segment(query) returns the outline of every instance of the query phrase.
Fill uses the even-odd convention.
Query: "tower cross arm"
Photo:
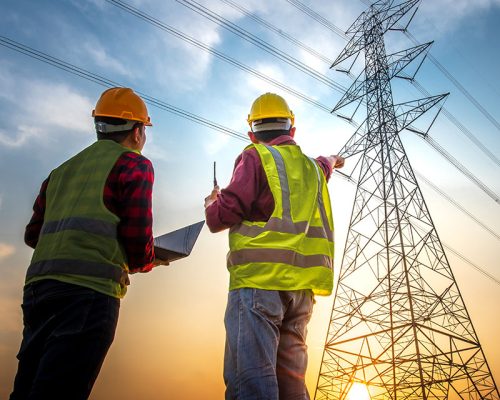
[[[376,9],[376,4],[372,5],[373,11],[380,15],[376,18],[381,22],[382,32],[384,33],[394,27],[401,19],[405,15],[409,12],[421,2],[421,0],[407,0],[395,6],[392,6],[392,2],[380,2],[383,3],[389,3],[387,4],[379,10]]]
[[[433,41],[404,50],[394,53],[388,56],[389,77],[392,78],[397,75],[413,61],[422,54],[426,53],[425,54],[418,66],[417,70],[413,76],[415,76],[416,73],[425,59],[425,57],[430,47],[433,43]]]
[[[392,54],[388,56],[389,68],[389,78],[391,79],[396,76],[414,60],[420,55],[427,51],[433,42],[429,42]],[[366,88],[367,86],[363,78],[365,70],[363,70],[335,106],[331,112],[335,112],[347,105],[362,98],[367,94],[374,90],[374,85],[370,91],[366,92]],[[424,60],[423,58],[417,69],[421,67],[420,66]]]
[[[448,93],[438,95],[420,99],[398,104],[394,106],[395,108],[398,130],[401,131],[406,128],[410,127],[410,125],[430,109],[444,100],[449,94]],[[437,113],[427,130],[425,134],[427,133],[437,117]]]

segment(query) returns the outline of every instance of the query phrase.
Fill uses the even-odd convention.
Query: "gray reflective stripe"
[[[317,173],[318,181],[318,201],[320,214],[322,221],[328,240],[333,241],[333,233],[329,226],[329,221],[326,212],[323,200],[322,191],[322,183],[319,168],[315,160],[309,157],[310,161],[312,162],[315,167]]]
[[[117,238],[117,226],[115,223],[106,221],[82,217],[69,217],[61,220],[45,222],[42,227],[41,234],[49,234],[67,230],[76,230],[108,237]]]
[[[271,231],[282,233],[297,234],[305,233],[306,237],[323,239],[326,238],[332,241],[329,237],[328,233],[325,233],[325,229],[323,226],[319,227],[315,226],[308,226],[308,221],[302,221],[294,223],[290,221],[280,220],[279,218],[273,217],[263,226],[242,224],[231,229],[231,233],[237,233],[249,237],[255,237],[264,232]]]
[[[277,169],[280,182],[281,189],[282,195],[282,209],[283,213],[282,217],[285,221],[287,219],[291,221],[290,194],[288,183],[287,175],[283,158],[279,151],[270,146],[265,146],[270,152],[275,162]]]
[[[124,284],[127,278],[127,274],[122,268],[109,264],[100,263],[85,261],[70,259],[53,259],[36,262],[30,265],[27,272],[27,278],[29,278],[41,275],[54,274],[72,274],[104,278],[110,279],[118,283]]]
[[[329,268],[332,268],[332,261],[330,257],[321,254],[311,255],[304,255],[297,253],[292,250],[281,249],[258,248],[260,249],[246,249],[230,252],[228,256],[228,267],[250,263],[258,263],[262,262],[271,263],[282,263],[304,268],[322,266]]]

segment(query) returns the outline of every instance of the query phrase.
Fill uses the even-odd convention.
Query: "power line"
[[[325,18],[321,15],[303,3],[297,0],[285,0],[289,3],[322,25],[327,28],[335,34],[345,40],[348,40],[348,38],[342,29],[339,28]]]
[[[219,0],[222,2],[241,12],[244,15],[277,34],[300,48],[310,54],[329,65],[333,64],[333,60],[327,57],[297,39],[291,35],[285,32],[279,28],[253,13],[248,10],[242,6],[231,0]]]
[[[456,250],[455,250],[445,243],[442,244],[446,247],[446,248],[465,262],[472,266],[475,269],[486,277],[493,281],[494,282],[498,285],[500,285],[500,280],[495,277],[483,269],[478,266],[470,260],[464,256]]]
[[[428,56],[431,61],[459,90],[495,127],[500,131],[500,123],[486,110],[466,88],[443,66],[436,58],[429,53]],[[405,34],[416,44],[418,44],[418,42],[414,36],[409,32],[405,30]]]
[[[424,140],[428,143],[463,174],[498,204],[500,205],[500,200],[499,196],[467,169],[455,158],[450,154],[434,140],[428,135],[419,135],[419,136],[424,138]]]
[[[267,42],[254,35],[223,17],[219,14],[211,10],[199,3],[193,0],[176,0],[176,1],[200,15],[210,20],[218,25],[260,48],[269,54],[277,58],[331,88],[341,93],[345,92],[346,88],[327,77],[327,76],[312,68]],[[106,0],[110,1],[123,3],[122,1],[116,0]]]
[[[110,87],[123,86],[121,84],[81,68],[57,58],[53,57],[48,54],[29,47],[4,36],[0,36],[0,45],[48,64],[77,76],[93,82],[105,87]],[[187,111],[169,104],[163,101],[143,93],[136,91],[143,98],[145,102],[153,106],[169,112],[196,123],[218,131],[222,133],[240,140],[248,141],[246,135]]]
[[[493,199],[496,203],[500,204],[500,200],[499,196],[471,172],[466,168],[455,158],[450,154],[440,145],[428,134],[424,134],[416,129],[409,125],[406,129],[416,134],[425,140],[440,154],[462,174],[470,180],[480,189]],[[350,121],[354,126],[359,127],[359,124],[353,121]]]
[[[437,186],[431,182],[421,174],[414,170],[416,176],[423,181],[435,191],[449,202],[459,210],[470,218],[481,227],[493,236],[498,240],[500,240],[500,235],[477,218],[471,213],[452,198],[445,193]]]
[[[266,75],[256,70],[251,68],[231,57],[170,26],[134,7],[120,0],[105,0],[109,3],[136,17],[141,19],[147,23],[152,25],[159,29],[172,35],[202,50],[207,52],[220,59],[256,77],[265,81],[322,110],[329,113],[331,108],[304,94]]]
[[[481,113],[487,119],[500,131],[500,124],[495,117],[492,116],[479,102],[449,71],[431,54],[429,52],[428,56],[431,61],[443,74]],[[408,30],[403,29],[403,31],[408,38],[415,44],[418,45],[418,40]],[[359,0],[369,6],[371,6],[370,1],[366,0]],[[499,160],[497,158],[495,162]]]
[[[462,165],[442,147],[428,135],[423,136],[426,141],[448,161],[496,202],[500,204],[500,197]],[[451,122],[455,124],[460,131],[464,134],[482,151],[500,167],[500,160],[496,157],[469,131],[450,113],[447,110],[445,114]],[[338,28],[308,7],[297,0],[285,0],[295,6],[300,10],[311,16],[316,20],[331,29],[333,27],[338,30]],[[461,86],[458,81],[455,80],[442,66],[438,66],[453,83],[455,82]],[[412,80],[417,88],[429,95],[421,85]],[[419,45],[415,38],[411,36],[415,44]],[[324,20],[329,23],[325,25]],[[470,95],[466,96],[471,99]]]
[[[446,118],[451,122],[472,142],[486,155],[498,166],[500,166],[500,161],[481,141],[480,142],[474,134],[461,123],[459,122],[455,116],[444,107],[442,107],[442,111]],[[413,85],[423,94],[427,96],[430,96],[429,92],[419,83],[415,80],[410,79]]]
[[[425,138],[431,145],[461,172],[473,182],[496,202],[500,202],[499,197],[483,183],[469,171],[464,167],[453,157],[443,149],[440,145],[427,135]],[[168,104],[145,95],[145,99],[151,104],[157,107],[165,109],[165,110],[192,120],[206,126],[211,126],[211,122],[184,110],[178,109]],[[74,67],[69,71],[75,74],[104,85],[111,86],[117,86],[118,84],[112,81],[104,82],[100,76],[89,76],[87,71]],[[41,54],[35,54],[33,50],[26,47],[22,51],[35,58],[39,58]],[[61,68],[61,61],[53,58],[48,62],[56,66]],[[235,135],[235,132],[227,131],[219,126],[214,128],[229,135]],[[170,33],[173,30],[177,37],[180,32],[160,23],[163,29],[168,28]],[[113,3],[119,3],[120,7],[126,6],[126,4],[118,0],[106,0]],[[140,17],[144,19],[144,15],[137,10],[129,6],[126,10],[137,11]],[[185,39],[187,38],[192,39],[181,33],[181,37]],[[67,65],[62,68],[68,70],[69,67]],[[242,135],[237,132],[235,136]],[[13,40],[9,44],[13,46]],[[196,41],[195,42],[198,46],[200,43]],[[148,20],[153,18],[148,16]],[[245,136],[242,137],[246,140]]]

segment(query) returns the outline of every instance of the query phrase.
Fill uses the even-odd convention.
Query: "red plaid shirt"
[[[129,152],[121,155],[112,169],[107,179],[103,195],[104,204],[109,210],[120,218],[118,226],[118,239],[124,247],[128,260],[130,272],[148,272],[153,268],[154,254],[154,245],[152,231],[152,190],[154,179],[154,171],[151,162],[143,156],[133,152]],[[25,243],[32,248],[36,247],[43,223],[46,204],[46,190],[49,182],[50,176],[42,184],[39,194],[33,206],[33,215],[25,230]]]

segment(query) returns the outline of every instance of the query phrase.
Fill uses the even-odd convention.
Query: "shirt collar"
[[[276,145],[284,145],[282,144],[294,145],[296,144],[292,137],[288,135],[281,135],[265,144],[273,146]]]

